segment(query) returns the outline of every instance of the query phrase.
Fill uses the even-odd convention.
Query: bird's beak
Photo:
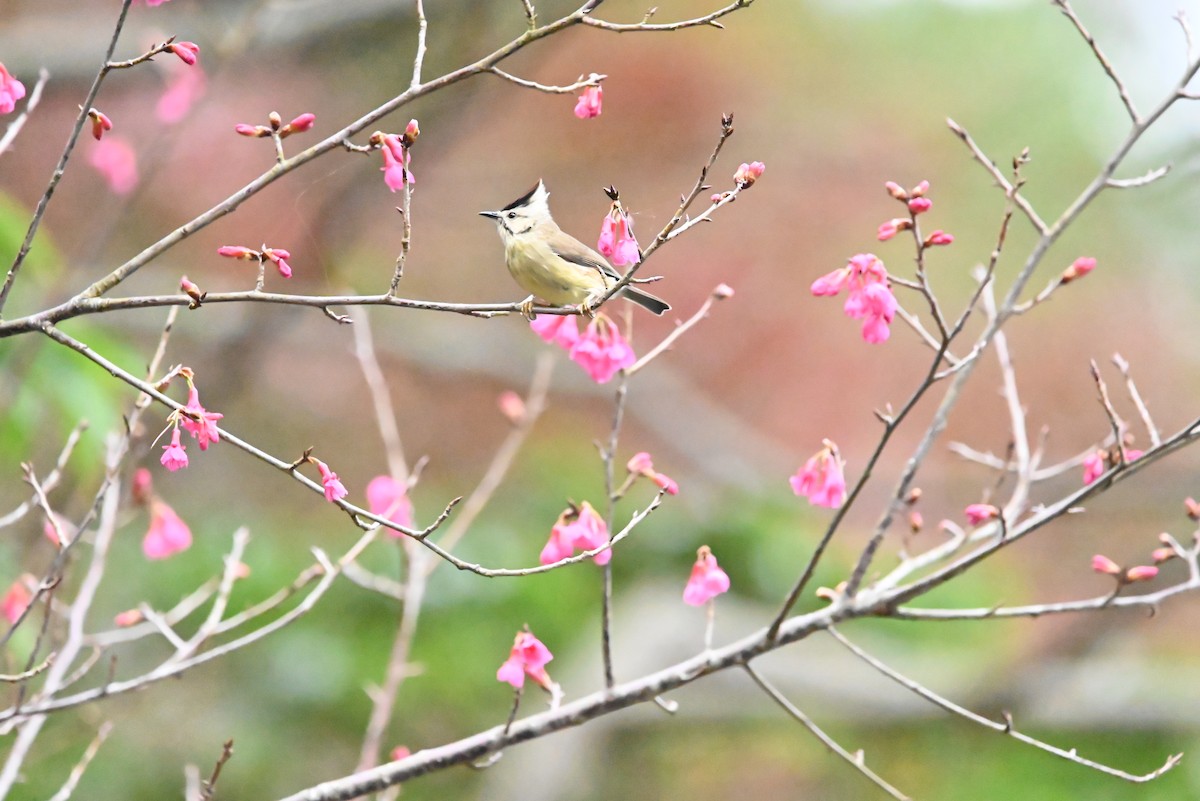
[[[495,219],[500,219],[502,215],[500,211],[481,211],[478,215],[482,216]]]

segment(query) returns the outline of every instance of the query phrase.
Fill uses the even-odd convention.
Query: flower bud
[[[268,116],[268,121],[272,130],[278,131],[282,125],[282,119],[278,112],[272,111]]]
[[[734,289],[725,283],[722,283],[713,289],[712,296],[719,301],[733,297],[735,293]]]
[[[954,240],[954,236],[939,229],[931,233],[924,241],[925,247],[950,245]]]
[[[92,134],[95,139],[99,141],[105,131],[111,130],[113,126],[111,119],[101,112],[94,108],[88,110],[88,116],[92,122]]]
[[[315,114],[309,113],[305,113],[298,116],[288,123],[282,130],[281,135],[286,136],[292,133],[298,133],[308,131],[313,127],[315,120]]]
[[[1184,502],[1186,514],[1192,521],[1200,521],[1200,503],[1190,497],[1187,497]]]
[[[887,181],[885,184],[885,188],[890,196],[898,200],[908,200],[909,197],[907,191],[897,183],[892,181]]]
[[[907,204],[909,210],[913,215],[918,215],[928,211],[932,205],[932,201],[924,197],[914,197],[909,200]]]
[[[1069,267],[1065,269],[1061,276],[1061,283],[1066,284],[1091,272],[1096,267],[1096,259],[1089,257],[1079,257]]]
[[[914,510],[910,512],[909,521],[910,530],[915,534],[921,532],[923,525],[923,517],[920,511]]]
[[[878,241],[886,241],[891,239],[899,232],[912,228],[912,220],[897,218],[885,222],[878,227],[877,234]]]
[[[136,505],[146,505],[149,501],[152,495],[152,477],[150,471],[145,468],[138,468],[134,473],[131,482],[131,496]]]
[[[1147,565],[1140,565],[1128,569],[1125,574],[1125,580],[1128,582],[1134,582],[1150,580],[1156,577],[1159,571],[1158,567]]]
[[[1176,557],[1177,555],[1174,549],[1170,547],[1161,547],[1153,550],[1151,554],[1153,561],[1158,564],[1168,561]]]
[[[171,43],[167,46],[166,51],[177,55],[183,62],[189,66],[196,64],[200,50],[199,46],[192,42],[185,41]]]
[[[144,617],[143,613],[138,609],[130,609],[117,614],[114,619],[114,623],[117,627],[124,628],[132,626],[143,621]]]
[[[524,400],[516,393],[508,389],[500,394],[497,401],[501,412],[509,421],[515,425],[519,425],[525,420],[527,412]]]
[[[765,165],[761,162],[756,161],[748,164],[743,162],[735,172],[734,179],[735,183],[742,189],[752,186],[762,175],[765,169]]]
[[[1111,559],[1101,554],[1097,554],[1092,557],[1092,568],[1095,572],[1110,575],[1120,575],[1122,571],[1120,567]]]
[[[926,194],[930,187],[928,180],[922,180],[919,184],[909,191],[909,197],[916,198],[922,197]]]
[[[401,139],[405,147],[411,147],[420,135],[419,125],[416,119],[411,119],[407,125]]]

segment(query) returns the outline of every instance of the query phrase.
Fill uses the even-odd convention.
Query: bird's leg
[[[530,295],[520,303],[520,310],[523,316],[530,321],[534,320],[536,316],[533,312],[533,309],[535,297]]]

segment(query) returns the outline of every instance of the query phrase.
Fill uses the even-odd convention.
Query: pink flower
[[[901,231],[906,230],[912,227],[911,221],[907,219],[897,218],[885,222],[878,227],[877,234],[878,241],[886,241],[892,238]]]
[[[688,605],[701,606],[730,589],[730,580],[727,574],[719,567],[716,559],[708,546],[704,545],[698,549],[697,558],[683,594],[683,600]]]
[[[888,285],[888,275],[883,263],[875,254],[856,254],[850,258],[846,267],[831,272],[815,280],[809,289],[815,296],[833,296],[846,287],[849,292],[843,311],[850,317],[863,320],[862,335],[865,341],[874,344],[886,341],[890,335],[889,325],[894,318],[898,305]]]
[[[932,201],[924,197],[912,197],[907,203],[909,211],[914,215],[918,215],[927,212],[932,206]]]
[[[92,122],[92,135],[97,141],[101,140],[103,133],[113,128],[112,121],[108,116],[94,108],[88,110],[88,115]]]
[[[164,452],[160,460],[162,465],[172,472],[188,467],[188,458],[185,447],[180,443],[181,429],[177,426],[173,429],[171,443],[163,447]]]
[[[1112,560],[1106,556],[1099,554],[1092,556],[1092,569],[1098,573],[1113,575],[1118,575],[1122,572],[1120,567]]]
[[[937,246],[945,246],[953,243],[954,239],[952,235],[939,229],[934,231],[925,238],[924,244],[926,247]]]
[[[526,675],[547,689],[552,683],[545,669],[545,665],[554,658],[548,648],[529,631],[525,630],[516,635],[509,657],[497,671],[497,680],[511,685],[516,689],[522,689]]]
[[[185,41],[183,42],[173,42],[167,46],[166,51],[177,55],[183,62],[189,66],[196,64],[200,50],[199,46],[193,42]]]
[[[207,86],[207,76],[198,65],[194,70],[175,70],[170,78],[167,87],[156,103],[155,114],[160,121],[168,125],[177,123],[186,117],[192,107],[205,93]]]
[[[192,412],[199,416],[199,421],[183,413],[179,417],[180,423],[186,431],[196,439],[202,452],[208,449],[209,444],[219,442],[220,433],[215,421],[223,418],[223,414],[209,412],[199,402],[197,389],[189,380],[189,392],[188,403],[183,407],[185,411]]]
[[[612,209],[603,221],[597,249],[615,266],[624,266],[638,263],[640,259],[640,250],[632,229],[632,221],[620,206],[614,204]]]
[[[0,62],[0,114],[6,114],[14,111],[16,102],[25,96],[26,90],[23,84],[8,72],[4,65]]]
[[[1149,580],[1155,578],[1159,571],[1159,567],[1148,565],[1142,565],[1129,568],[1124,575],[1127,582],[1136,582]]]
[[[765,170],[765,165],[761,162],[756,161],[748,164],[743,162],[735,172],[734,181],[741,189],[745,189],[753,185],[757,179],[761,177]]]
[[[1083,484],[1087,485],[1091,483],[1104,473],[1106,468],[1107,454],[1104,450],[1096,450],[1084,458],[1083,463],[1084,471]]]
[[[541,314],[536,316],[530,322],[530,326],[534,332],[545,341],[556,345],[569,351],[580,338],[576,318],[572,315],[557,315]]]
[[[275,264],[281,276],[286,279],[292,277],[293,272],[287,260],[291,258],[290,252],[281,248],[264,248],[262,254],[265,258]]]
[[[656,472],[649,453],[641,452],[634,455],[627,463],[627,471],[632,474],[636,474],[648,478],[661,489],[672,495],[678,495],[678,484],[666,475]]]
[[[608,544],[609,534],[605,521],[586,500],[578,509],[570,507],[561,514],[552,529],[551,534],[539,557],[541,564],[552,564],[572,556],[576,550],[593,550]],[[611,548],[593,556],[593,562],[602,566],[611,560]]]
[[[577,118],[584,119],[594,118],[601,114],[603,88],[599,85],[585,87],[574,109],[574,113]]]
[[[126,195],[138,185],[137,155],[133,148],[126,140],[115,135],[109,135],[91,148],[88,159],[91,166],[97,170],[104,178],[113,192],[118,195]]]
[[[391,521],[402,527],[413,528],[413,506],[406,492],[406,486],[388,475],[381,475],[371,479],[366,488],[366,495],[368,502],[368,510],[373,514]],[[390,527],[389,534],[396,537],[402,536],[402,532]]]
[[[636,357],[632,348],[621,334],[617,325],[601,313],[591,321],[580,337],[571,347],[569,352],[570,358],[581,366],[596,383],[607,383],[617,372],[634,364]]]
[[[1091,272],[1096,267],[1096,259],[1091,257],[1079,257],[1062,273],[1061,279],[1061,283],[1065,284],[1071,281],[1084,276]]]
[[[262,254],[256,250],[242,246],[220,246],[217,251],[219,256],[247,260],[256,260],[260,259]]]
[[[150,503],[151,515],[150,526],[143,540],[142,548],[146,557],[153,560],[164,559],[189,548],[192,543],[192,536],[189,528],[167,504],[157,498],[152,498]]]
[[[411,185],[415,183],[415,178],[410,170],[411,155],[399,137],[393,134],[383,136],[383,147],[381,147],[384,163],[381,169],[385,174],[385,183],[393,193],[404,187],[406,183]]]
[[[993,505],[987,504],[977,503],[966,506],[965,515],[972,526],[977,526],[982,523],[999,517],[999,509]]]
[[[0,604],[0,612],[10,625],[15,624],[25,612],[32,600],[32,595],[20,578],[9,587]]]
[[[348,492],[336,474],[321,460],[309,457],[316,465],[320,474],[326,500],[330,502],[334,502],[346,496]]]
[[[795,495],[806,496],[812,505],[834,509],[838,508],[845,502],[847,494],[842,462],[836,444],[826,438],[822,450],[810,458],[798,472],[789,479]]]

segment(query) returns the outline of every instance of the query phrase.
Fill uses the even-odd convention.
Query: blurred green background
[[[658,253],[650,267],[678,317],[636,316],[635,347],[648,349],[723,281],[738,292],[632,384],[621,458],[645,449],[683,488],[618,551],[614,640],[619,681],[672,663],[700,649],[704,614],[678,602],[697,546],[711,545],[734,585],[718,604],[717,643],[755,631],[774,612],[829,518],[789,492],[786,479],[828,436],[840,444],[853,480],[880,432],[871,412],[907,398],[928,355],[902,325],[887,345],[867,346],[837,301],[811,298],[808,285],[858,251],[876,251],[899,276],[912,270],[906,242],[876,243],[875,226],[898,213],[881,184],[931,181],[934,206],[922,224],[954,233],[955,245],[929,254],[931,282],[955,310],[994,245],[1004,198],[944,124],[951,116],[1002,166],[1028,145],[1027,196],[1053,220],[1109,157],[1129,127],[1113,88],[1072,26],[1046,2],[762,0],[712,29],[626,36],[579,28],[526,49],[503,66],[525,78],[563,85],[590,71],[607,74],[603,116],[583,122],[571,115],[575,97],[537,94],[490,77],[475,78],[401,109],[380,127],[395,132],[416,116],[423,132],[414,152],[413,245],[401,291],[406,297],[479,302],[517,301],[493,226],[475,213],[505,204],[543,177],[558,222],[585,242],[597,234],[610,182],[634,211],[643,241],[667,221],[715,144],[722,112],[736,113],[736,129],[711,182],[726,189],[739,161],[764,160],[766,176],[721,215]],[[1121,783],[949,717],[886,681],[822,636],[762,659],[761,668],[800,706],[892,783],[919,799],[1174,799],[1200,797],[1197,604],[1184,597],[1148,617],[1133,613],[970,624],[856,623],[843,631],[933,689],[990,717],[1010,709],[1022,730],[1133,772],[1151,771],[1177,750],[1190,753],[1178,769],[1146,787]],[[110,76],[97,104],[138,147],[143,182],[131,197],[115,198],[86,163],[87,139],[59,188],[7,314],[11,318],[59,301],[245,184],[270,164],[270,144],[234,136],[233,124],[315,112],[315,131],[287,142],[290,153],[331,133],[408,86],[416,33],[411,4],[353,0],[261,3],[176,0],[159,8],[133,7],[119,58],[172,34],[200,43],[208,93],[185,120],[170,127],[154,118],[154,102],[183,65],[172,58]],[[219,797],[273,798],[351,771],[400,616],[398,604],[341,581],[308,617],[263,643],[148,690],[54,716],[35,748],[15,797],[49,797],[104,719],[116,725],[75,797],[136,800],[179,797],[186,762],[207,774],[225,739],[236,740]],[[1197,414],[1197,109],[1181,103],[1144,139],[1121,176],[1172,163],[1169,177],[1143,189],[1105,193],[1049,254],[1035,289],[1081,254],[1101,265],[1009,331],[1031,434],[1048,425],[1048,461],[1074,456],[1108,434],[1086,364],[1101,362],[1122,414],[1137,419],[1108,358],[1122,352],[1164,433],[1180,429]],[[686,687],[674,718],[647,706],[513,749],[488,771],[456,769],[408,783],[406,799],[882,798],[737,673]],[[221,305],[181,314],[166,359],[195,369],[203,399],[233,432],[288,460],[313,445],[360,502],[366,481],[387,468],[350,333],[313,309]],[[432,581],[387,742],[420,750],[503,722],[511,697],[493,674],[525,622],[557,655],[549,670],[572,698],[599,689],[598,571],[588,564],[517,582],[438,570]],[[233,608],[261,601],[311,563],[310,547],[340,555],[355,534],[337,510],[237,450],[217,445],[177,475],[159,470],[148,447],[163,419],[156,409],[139,444],[138,461],[155,466],[157,489],[193,527],[195,548],[162,564],[140,555],[145,513],[127,513],[92,627],[143,601],[163,609],[216,572],[238,525],[253,532]],[[117,294],[172,293],[185,273],[209,292],[251,288],[253,271],[214,254],[221,244],[284,246],[293,253],[293,284],[268,276],[268,289],[321,293],[383,291],[402,235],[377,159],[335,152],[299,170],[140,272]],[[371,310],[370,319],[409,455],[431,459],[414,497],[420,522],[475,485],[509,426],[495,406],[499,392],[526,388],[543,345],[520,319],[481,320],[405,310]],[[1098,551],[1127,564],[1145,560],[1159,530],[1190,537],[1181,501],[1196,488],[1197,454],[1181,452],[930,597],[943,605],[1017,604],[1088,597],[1108,589],[1087,562]],[[134,395],[77,356],[31,335],[0,342],[0,512],[25,498],[20,462],[46,470],[78,418],[92,423],[56,504],[78,519],[99,480],[98,456]],[[106,43],[117,3],[11,0],[0,5],[0,60],[31,88],[39,66],[53,73],[42,104],[0,166],[0,255],[14,253]],[[613,395],[560,357],[548,410],[499,493],[456,552],[484,565],[532,565],[567,497],[599,503],[603,482],[593,442],[607,434]],[[1172,90],[1187,58],[1173,2],[1115,0],[1078,6],[1144,112]],[[951,439],[1003,454],[1009,433],[991,360],[981,366],[919,480],[927,529],[915,546],[936,542],[933,524],[981,498],[995,476],[946,452]],[[427,79],[488,53],[524,29],[517,0],[430,2]],[[934,404],[926,401],[889,449],[817,579],[831,585],[845,576]],[[135,373],[144,369],[166,314],[151,310],[77,320],[62,327]],[[53,556],[32,516],[0,539],[0,584],[45,569]],[[118,649],[118,676],[132,675],[168,654],[165,644],[144,641]],[[1034,239],[1018,216],[998,272],[1011,278]],[[402,554],[393,540],[375,544],[363,563],[398,579]],[[702,13],[717,3],[663,0],[656,21]],[[1037,488],[1033,502],[1051,501],[1079,484],[1077,471]],[[609,0],[603,18],[636,22],[645,4]],[[33,642],[28,626],[8,646],[8,666],[19,665]],[[544,22],[572,5],[538,4]],[[620,515],[650,498],[640,486]]]

